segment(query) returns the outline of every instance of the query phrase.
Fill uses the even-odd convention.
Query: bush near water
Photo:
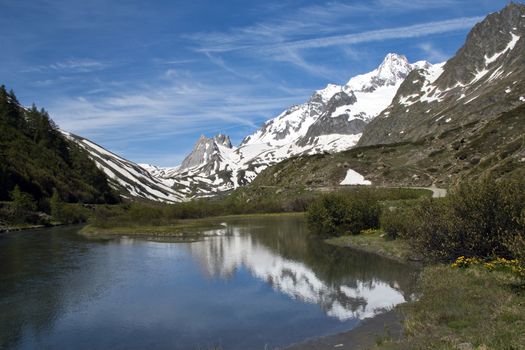
[[[416,201],[400,201],[392,204],[366,190],[360,191],[353,194],[327,194],[313,202],[307,213],[308,224],[312,232],[322,235],[338,236],[348,234],[358,234],[363,230],[381,227],[387,238],[393,239],[400,238],[407,241],[413,250],[429,261],[451,262],[460,256],[488,259],[499,257],[509,259],[525,257],[525,180],[497,180],[487,177],[476,181],[462,183],[452,188],[446,198],[422,198]]]
[[[402,235],[416,251],[421,252],[428,260],[450,262],[460,256],[475,257],[483,259],[500,257],[509,259],[523,257],[525,232],[525,180],[516,180],[496,181],[490,178],[485,178],[478,181],[463,183],[456,187],[452,188],[448,196],[442,199],[425,199],[414,208],[413,215],[408,228]]]

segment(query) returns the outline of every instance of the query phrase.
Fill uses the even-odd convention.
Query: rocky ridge
[[[359,146],[365,146],[418,140],[427,137],[431,137],[474,121],[488,121],[501,113],[515,108],[524,102],[525,78],[525,5],[511,3],[501,11],[490,15],[471,30],[463,47],[448,61],[444,64],[412,71],[401,85],[392,102],[379,116],[367,125],[359,142]]]

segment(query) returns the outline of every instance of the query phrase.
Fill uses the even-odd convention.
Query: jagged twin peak
[[[190,154],[184,159],[179,168],[180,171],[184,171],[200,165],[208,163],[215,160],[220,156],[221,148],[226,148],[231,149],[232,145],[230,139],[227,135],[220,134],[212,138],[208,138],[203,135],[201,135]]]
[[[497,117],[500,113],[513,109],[525,102],[525,5],[511,3],[501,11],[488,16],[474,27],[468,35],[465,43],[455,56],[445,63],[413,71],[407,77],[399,89],[391,105],[382,112],[380,116],[367,125],[359,144],[364,145],[386,144],[407,141],[416,141],[426,137],[434,137],[445,131],[457,128],[463,125]]]
[[[191,189],[191,195],[200,196],[228,190],[249,183],[266,167],[296,155],[343,151],[352,147],[357,143],[366,124],[389,105],[401,83],[412,70],[432,67],[428,62],[409,63],[406,57],[398,54],[388,54],[379,67],[372,72],[354,77],[344,85],[329,84],[326,88],[316,91],[305,104],[293,106],[264,124],[262,128],[244,139],[237,148],[232,148],[229,138],[221,134],[211,139],[201,135],[192,151],[177,168],[156,170],[153,173],[171,186],[175,180]]]

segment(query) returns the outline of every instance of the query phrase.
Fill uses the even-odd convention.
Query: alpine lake
[[[375,255],[329,245],[309,234],[303,217],[296,215],[221,218],[213,230],[203,226],[201,239],[189,241],[170,238],[157,239],[124,235],[111,238],[90,238],[77,234],[82,227],[74,226],[19,232],[0,236],[0,349],[274,349],[313,338],[351,330],[367,318],[373,317],[414,298],[416,268]]]

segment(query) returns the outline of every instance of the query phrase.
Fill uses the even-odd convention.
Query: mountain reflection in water
[[[273,217],[273,224],[256,227],[243,227],[241,222],[218,231],[219,237],[212,237],[189,246],[192,255],[199,263],[206,274],[211,277],[229,278],[242,267],[246,268],[253,276],[268,283],[276,290],[300,301],[319,305],[327,315],[342,320],[368,318],[385,311],[398,304],[411,300],[414,297],[410,288],[404,288],[412,285],[412,275],[407,273],[407,267],[379,257],[347,249],[329,246],[315,238],[309,237],[302,218],[287,219],[285,223]]]

